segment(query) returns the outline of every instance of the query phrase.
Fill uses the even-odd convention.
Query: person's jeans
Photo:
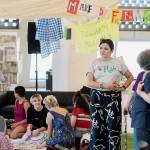
[[[75,135],[75,144],[76,150],[79,150],[80,148],[80,141],[83,135],[91,131],[80,131],[75,129],[74,133]]]
[[[79,138],[83,138],[81,137],[86,133],[90,132],[90,130],[88,131],[80,131],[75,129],[74,133],[75,137]]]
[[[150,150],[150,130],[140,129],[137,128],[136,131],[136,133],[138,141],[144,141],[148,143],[148,150]]]

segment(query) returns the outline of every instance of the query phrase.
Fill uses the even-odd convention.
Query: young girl
[[[47,115],[48,131],[49,136],[48,140],[47,140],[43,143],[42,144],[37,146],[38,150],[39,149],[46,146],[56,147],[58,145],[67,148],[71,148],[74,144],[74,137],[73,130],[71,126],[69,113],[66,109],[59,107],[59,105],[57,99],[52,95],[46,96],[43,102],[44,103],[46,107],[49,111]],[[52,133],[54,130],[54,134],[52,137]]]
[[[86,95],[83,95],[79,92],[81,91],[77,91],[74,95],[73,97],[73,101],[74,107],[71,117],[71,124],[74,129],[75,135],[75,146],[77,150],[80,148],[80,141],[83,135],[83,134],[91,132],[90,131],[90,116],[89,103],[89,99],[84,96]]]
[[[0,118],[0,149],[3,150],[13,150],[13,148],[9,138],[7,134],[6,136],[6,124],[4,119],[1,115]]]

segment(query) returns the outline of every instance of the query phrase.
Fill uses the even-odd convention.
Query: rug
[[[31,143],[27,141],[23,141],[20,139],[11,139],[12,144],[14,148],[14,150],[37,150],[36,146],[38,145],[35,143]],[[46,147],[43,148],[39,150],[46,150]]]

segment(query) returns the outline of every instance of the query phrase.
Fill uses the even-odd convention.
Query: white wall
[[[53,81],[53,90],[56,91],[60,90],[65,91],[74,91],[78,90],[82,88],[82,86],[86,85],[86,73],[88,66],[90,62],[93,58],[96,58],[96,53],[84,54],[76,53],[74,49],[74,44],[73,40],[64,40],[64,38],[61,42],[62,46],[61,49],[62,47],[61,51],[54,54],[53,59]]]
[[[68,43],[65,39],[61,40],[61,49],[58,53],[57,51],[54,55],[53,53],[52,69],[53,73],[52,79],[53,77],[53,86],[52,86],[54,91],[66,91],[64,90],[68,89],[68,64],[67,66],[68,62],[68,53],[69,41]]]

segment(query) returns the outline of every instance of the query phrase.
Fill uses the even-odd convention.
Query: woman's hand
[[[118,91],[125,91],[125,88],[120,86],[115,90]]]
[[[109,83],[109,86],[108,86],[111,90],[116,91],[118,91],[119,85],[117,82],[112,82],[114,83]]]
[[[27,135],[30,136],[32,135],[32,131],[31,130],[27,130]]]
[[[32,131],[32,136],[37,136],[39,132],[39,130],[37,129]]]
[[[142,91],[143,85],[144,87],[144,82],[142,81],[140,81],[137,87],[137,93],[139,96]]]
[[[126,103],[123,107],[123,114],[128,114],[129,110],[129,105],[127,104]]]
[[[17,123],[13,123],[12,125],[11,123],[11,128],[13,129],[17,127],[18,126]]]
[[[117,82],[113,82],[111,83],[104,83],[102,84],[102,88],[106,89],[110,89],[114,91],[116,91],[118,89],[119,85]]]

